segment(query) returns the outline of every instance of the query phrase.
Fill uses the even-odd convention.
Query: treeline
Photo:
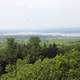
[[[79,75],[80,77],[80,71],[79,73],[80,69],[79,67],[80,61],[80,46],[76,44],[75,46],[71,45],[73,46],[59,46],[54,43],[55,44],[51,44],[47,45],[45,42],[42,46],[41,43],[41,41],[39,37],[31,37],[27,43],[28,44],[21,44],[17,42],[14,38],[7,38],[6,42],[6,46],[5,46],[1,48],[0,49],[0,70],[1,80],[75,80],[73,79],[78,80],[80,79]]]

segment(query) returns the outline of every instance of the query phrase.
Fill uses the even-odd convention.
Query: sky
[[[48,30],[52,30],[56,29],[54,30],[65,29],[74,28],[78,30],[80,29],[80,0],[0,0],[0,30],[25,30],[29,31]]]

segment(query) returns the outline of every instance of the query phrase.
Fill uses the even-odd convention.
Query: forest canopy
[[[0,80],[80,80],[80,45],[79,47],[80,41],[71,42],[73,43],[69,42],[71,43],[66,42],[66,43],[61,45],[54,42],[50,44],[45,43],[47,42],[42,43],[42,41],[39,37],[35,36],[36,37],[31,37],[27,43],[23,43],[23,44],[18,42],[15,38],[7,38],[6,41],[5,46],[1,47],[0,48]]]

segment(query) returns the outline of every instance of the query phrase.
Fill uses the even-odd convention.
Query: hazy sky
[[[62,28],[69,27],[75,27],[80,28],[80,0],[0,0],[0,30],[26,30],[24,29],[31,30],[29,29],[33,30],[50,29],[58,28],[58,29],[62,27]]]

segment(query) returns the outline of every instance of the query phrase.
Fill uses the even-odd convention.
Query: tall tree
[[[40,41],[41,41],[39,37],[35,36],[36,37],[31,37],[28,44],[27,43],[28,47],[28,52],[30,56],[29,59],[29,63],[33,63],[39,58],[41,46],[40,48]]]
[[[8,60],[7,62],[10,63],[15,63],[15,62],[17,55],[16,50],[17,44],[14,38],[7,38],[7,48],[6,46],[7,50],[6,52]]]

